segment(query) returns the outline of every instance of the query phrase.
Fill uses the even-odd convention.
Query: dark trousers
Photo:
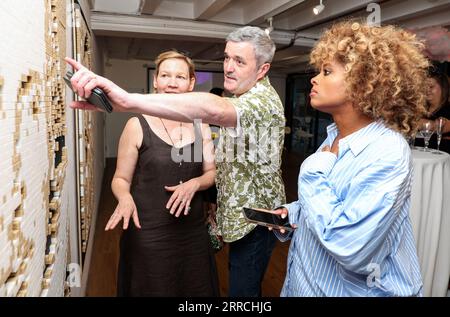
[[[229,297],[254,297],[261,296],[261,284],[275,244],[276,238],[274,234],[265,227],[261,226],[257,227],[241,239],[229,244]]]

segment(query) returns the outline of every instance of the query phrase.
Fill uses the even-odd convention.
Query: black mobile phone
[[[243,211],[244,215],[247,221],[261,225],[274,228],[287,230],[288,231],[292,231],[295,229],[290,226],[288,218],[283,219],[278,215],[263,211],[255,209],[243,207]]]
[[[110,113],[114,110],[109,100],[103,90],[97,87],[92,90],[91,96],[86,100],[91,104],[92,104],[98,108]],[[67,85],[73,90],[70,80],[73,75],[72,71],[68,71],[64,77],[64,79]]]

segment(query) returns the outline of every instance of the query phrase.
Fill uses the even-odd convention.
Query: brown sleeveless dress
[[[165,206],[172,193],[165,190],[164,185],[173,186],[179,184],[179,180],[185,181],[202,175],[202,162],[194,162],[194,148],[201,153],[202,149],[202,135],[199,127],[195,126],[195,142],[187,145],[180,149],[186,154],[191,152],[191,162],[182,162],[181,166],[172,160],[171,155],[172,147],[157,136],[152,130],[144,117],[138,116],[143,132],[143,141],[141,146],[131,188],[131,193],[137,207],[141,229],[137,229],[131,219],[128,229],[123,231],[120,244],[120,256],[118,276],[118,296],[178,296],[183,297],[206,296],[219,296],[218,280],[214,254],[206,227],[203,206],[202,193],[198,193],[192,198],[190,214],[186,216],[181,215],[177,218],[169,213]]]

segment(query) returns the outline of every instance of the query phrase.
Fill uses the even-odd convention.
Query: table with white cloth
[[[450,155],[443,152],[439,154],[428,152],[415,148],[412,153],[414,172],[411,193],[411,205],[410,214],[423,280],[424,286],[423,290],[424,296],[446,296],[449,282],[450,272]]]

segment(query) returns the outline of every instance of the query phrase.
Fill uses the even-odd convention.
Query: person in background
[[[287,262],[287,273],[280,296],[422,296],[422,280],[409,213],[412,175],[412,161],[410,148],[404,137],[415,132],[420,119],[425,112],[428,61],[422,54],[423,44],[416,39],[414,35],[392,26],[375,27],[352,21],[345,21],[335,25],[325,32],[311,52],[311,63],[321,71],[312,79],[311,104],[314,108],[332,115],[334,123],[327,128],[328,136],[319,149],[302,163],[298,179],[298,200],[273,211],[282,218],[286,218],[295,229],[292,236],[276,230],[275,234],[282,240],[292,237]]]
[[[225,93],[224,94],[224,89],[219,87],[213,87],[209,92],[218,96],[223,97],[224,97]]]
[[[199,119],[204,122],[221,126],[220,137],[216,152],[218,201],[217,219],[220,232],[225,242],[229,242],[229,296],[261,296],[261,284],[276,241],[274,235],[259,226],[246,222],[243,213],[243,206],[270,209],[285,202],[285,194],[281,171],[281,159],[284,140],[285,117],[283,104],[267,76],[276,48],[270,37],[261,28],[248,26],[237,29],[228,35],[224,55],[224,89],[234,95],[230,98],[220,97],[210,93],[195,92],[179,94],[130,94],[109,80],[94,73],[70,58],[65,59],[76,71],[71,80],[72,86],[80,97],[85,98],[89,97],[93,88],[98,87],[106,93],[113,106],[115,111],[141,113],[177,121],[188,122]],[[97,110],[95,106],[86,102],[73,102],[71,106],[78,109]]]
[[[435,131],[437,127],[437,120],[442,117],[443,121],[442,137],[439,149],[450,154],[450,113],[449,90],[449,80],[446,74],[445,74],[435,67],[431,67],[429,73],[429,80],[431,88],[427,98],[427,110],[428,112],[426,118],[422,119],[421,122],[431,121],[434,125]],[[433,149],[437,149],[437,133],[435,132],[430,139],[429,147]],[[415,138],[415,146],[424,146],[424,142],[423,138]]]
[[[220,126],[210,124],[210,126],[212,133],[212,139],[215,146],[217,146],[219,140],[220,130]],[[221,97],[225,97],[225,91],[223,88],[217,87],[213,87],[209,92],[216,95]],[[217,195],[217,190],[215,196],[216,197]],[[210,188],[213,189],[213,187]],[[215,200],[217,199],[215,198],[214,198]]]
[[[197,192],[207,189],[214,183],[215,171],[214,156],[207,144],[211,143],[208,125],[199,125],[146,115],[139,115],[128,120],[120,139],[116,171],[112,183],[112,190],[119,203],[107,224],[105,230],[111,230],[123,219],[123,232],[120,244],[120,256],[118,278],[118,296],[181,296],[186,297],[219,295],[218,280],[214,256],[205,224],[202,195]],[[192,91],[195,83],[194,65],[190,58],[176,51],[167,51],[160,54],[155,61],[156,67],[153,83],[155,91],[159,94],[176,94]],[[204,159],[196,163],[194,159],[173,161],[173,154],[188,152],[194,156],[194,151],[199,150]]]
[[[211,205],[211,211],[213,211],[213,217],[214,217],[217,207],[217,189],[215,185],[214,185],[207,189],[206,192],[206,199]],[[210,125],[212,135],[212,139],[215,145],[217,146],[218,141],[219,137],[220,126],[214,125]],[[223,97],[224,97],[224,89],[217,87],[213,87],[209,92],[218,96]]]
[[[215,184],[204,192],[205,196],[205,207],[207,215],[207,224],[209,233],[210,233],[212,245],[216,252],[220,251],[223,247],[223,239],[220,234],[220,230],[218,229],[216,216],[217,206],[217,188]],[[220,126],[214,125],[209,125],[211,130],[211,137],[216,148],[219,140],[220,130]],[[225,96],[225,90],[219,87],[213,87],[209,92],[218,96],[223,97]]]

